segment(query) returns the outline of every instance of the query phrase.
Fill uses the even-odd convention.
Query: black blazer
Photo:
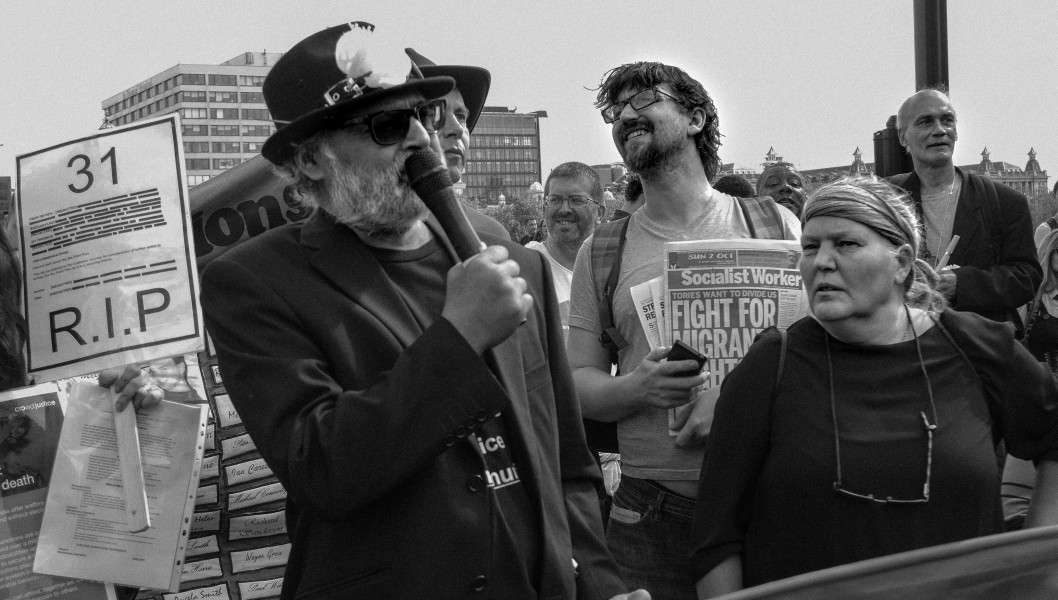
[[[452,598],[466,595],[498,566],[491,563],[489,502],[475,481],[483,472],[482,458],[462,438],[468,425],[504,410],[520,474],[538,514],[540,598],[574,598],[573,557],[579,565],[581,597],[604,598],[626,591],[605,545],[595,486],[601,474],[586,445],[548,264],[542,254],[483,233],[486,243],[505,245],[519,265],[535,301],[527,322],[510,338],[480,357],[444,318],[422,331],[370,251],[351,230],[318,213],[308,221],[267,232],[216,258],[202,273],[202,302],[228,392],[263,457],[288,491],[287,523],[292,543],[282,598]],[[453,257],[452,248],[432,216],[427,224]]]
[[[987,223],[993,212],[978,190],[984,188],[979,175],[956,168],[956,175],[961,178],[961,189],[953,225],[953,233],[961,237],[948,262],[959,267],[953,270],[956,277],[956,293],[950,304],[952,309],[973,312],[997,321],[1018,321],[1016,309],[1032,300],[1042,280],[1042,273],[1033,239],[1033,230],[1027,199],[1023,194],[1001,183],[994,183],[998,198],[1001,223]],[[915,172],[905,176],[894,176],[893,181],[908,177],[902,186],[909,191],[921,215],[921,181]],[[1000,240],[997,248],[993,248],[990,232],[995,230]]]

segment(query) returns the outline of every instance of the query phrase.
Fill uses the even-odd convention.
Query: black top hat
[[[407,48],[406,52],[421,71],[424,77],[448,76],[454,79],[468,109],[469,113],[467,120],[468,129],[472,131],[483,108],[491,84],[491,76],[489,71],[481,67],[450,65],[438,65],[411,48]]]
[[[363,114],[374,105],[395,95],[412,91],[421,93],[427,100],[442,97],[454,88],[454,80],[449,77],[425,77],[401,47],[375,32],[375,26],[364,22],[352,22],[323,30],[299,42],[280,59],[270,71],[263,85],[263,95],[278,131],[266,141],[262,151],[263,157],[278,165],[291,157],[295,146],[320,130],[338,126],[349,118]]]

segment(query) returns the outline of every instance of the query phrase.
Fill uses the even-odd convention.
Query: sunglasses
[[[678,98],[656,87],[652,87],[641,91],[637,93],[625,100],[615,102],[601,111],[602,116],[605,123],[610,124],[616,122],[626,106],[630,105],[637,111],[641,110],[661,100],[663,96],[679,102]]]
[[[410,108],[382,111],[368,116],[351,119],[344,122],[339,126],[341,128],[366,125],[374,142],[380,145],[390,145],[398,143],[405,139],[410,131],[412,118],[418,120],[429,133],[437,132],[444,126],[447,106],[445,99],[435,99]]]

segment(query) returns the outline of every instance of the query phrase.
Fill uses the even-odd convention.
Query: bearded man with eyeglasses
[[[291,544],[281,598],[539,598],[650,598],[644,591],[628,595],[604,543],[595,490],[601,476],[584,440],[548,264],[540,254],[482,232],[487,248],[461,263],[445,233],[409,184],[404,162],[413,153],[429,149],[442,156],[437,134],[444,127],[451,76],[424,77],[400,44],[389,41],[368,24],[357,22],[326,29],[299,42],[274,65],[264,84],[264,97],[279,130],[264,145],[262,154],[289,177],[302,201],[316,210],[308,221],[263,233],[213,261],[203,272],[203,305],[227,391],[257,448],[287,492],[286,522]]]
[[[768,198],[754,205],[761,211],[752,215],[732,197],[715,191],[709,183],[720,167],[718,118],[715,106],[703,86],[677,67],[651,61],[618,66],[603,77],[596,100],[605,123],[611,124],[613,141],[627,166],[641,177],[646,204],[630,217],[598,226],[591,242],[583,245],[577,258],[572,281],[568,349],[584,417],[616,425],[623,474],[610,511],[607,532],[608,543],[628,583],[649,589],[655,598],[695,598],[695,582],[689,560],[692,544],[690,533],[696,489],[717,390],[696,395],[694,390],[706,381],[705,375],[681,376],[681,372],[697,367],[693,360],[664,362],[668,347],[651,350],[641,326],[629,289],[663,274],[663,245],[666,241],[726,238],[770,237],[797,240],[801,229],[794,215]],[[621,258],[611,306],[612,323],[605,324],[595,258],[615,254]],[[625,239],[616,253],[592,251],[598,239]],[[667,409],[695,403],[681,413],[671,436]],[[611,357],[616,357],[619,375],[611,375]],[[624,347],[609,334],[616,329]],[[619,350],[600,344],[600,337]]]
[[[568,330],[569,300],[573,269],[579,249],[600,221],[605,211],[602,201],[602,186],[597,172],[588,165],[580,162],[568,162],[555,167],[547,177],[544,187],[544,218],[549,235],[542,241],[530,241],[524,246],[542,253],[550,260],[564,330]]]

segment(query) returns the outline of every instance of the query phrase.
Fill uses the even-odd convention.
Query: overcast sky
[[[410,45],[440,64],[469,64],[487,67],[494,77],[488,104],[549,112],[541,125],[543,173],[566,160],[603,163],[621,160],[593,103],[594,89],[605,71],[624,62],[656,60],[680,66],[703,83],[717,104],[723,138],[722,161],[758,167],[769,147],[803,169],[849,164],[857,146],[873,161],[873,136],[915,88],[912,0],[759,0],[601,1],[381,0],[227,1],[1,0],[0,5],[0,108],[0,175],[15,175],[16,156],[93,133],[102,121],[101,101],[179,63],[217,64],[247,51],[281,52],[313,32],[344,21],[364,20],[388,31],[399,30]],[[1043,168],[1058,176],[1057,45],[1058,1],[1022,0],[1015,2],[966,2],[948,1],[949,78],[959,123],[956,164],[976,163],[985,145],[993,158],[1023,167],[1033,146]]]

